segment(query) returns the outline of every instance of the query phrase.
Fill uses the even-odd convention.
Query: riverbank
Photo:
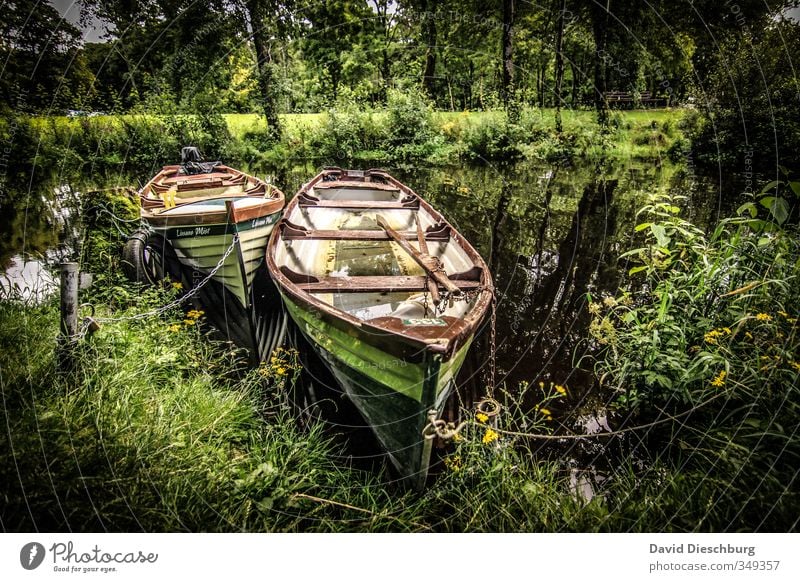
[[[595,297],[586,308],[597,319],[590,340],[610,353],[596,352],[597,372],[620,395],[608,404],[617,409],[619,435],[550,441],[553,410],[571,396],[572,386],[553,383],[526,386],[541,404],[535,410],[514,408],[520,391],[507,401],[499,430],[490,430],[474,414],[460,440],[443,449],[439,475],[421,495],[403,489],[381,465],[367,469],[353,465],[341,443],[320,423],[291,414],[287,398],[297,374],[295,355],[287,350],[259,368],[249,369],[229,346],[211,341],[204,333],[203,314],[176,310],[159,317],[131,319],[173,299],[178,290],[141,290],[121,279],[116,253],[119,237],[106,218],[93,224],[84,263],[95,273],[98,284],[81,299],[96,304],[98,317],[114,318],[80,345],[72,373],[55,372],[56,305],[0,301],[0,379],[3,397],[0,472],[3,501],[0,517],[5,530],[98,531],[789,531],[796,530],[800,504],[792,476],[799,443],[791,428],[797,413],[797,293],[798,237],[794,227],[770,228],[766,243],[757,223],[726,221],[708,236],[679,218],[675,199],[655,199],[643,215],[641,267],[633,276],[648,278],[629,295]],[[580,448],[591,463],[573,464]]]
[[[0,119],[0,136],[14,145],[7,161],[6,183],[13,184],[31,174],[44,175],[57,170],[62,176],[81,172],[109,177],[113,175],[151,173],[157,167],[176,162],[181,146],[189,144],[199,146],[208,159],[220,159],[237,166],[279,165],[309,161],[319,165],[348,162],[355,165],[406,164],[447,165],[469,160],[496,162],[523,160],[565,164],[574,159],[661,159],[681,156],[686,143],[680,129],[684,110],[613,111],[608,129],[602,132],[592,111],[563,111],[563,133],[555,132],[555,111],[547,109],[524,109],[516,123],[509,123],[503,111],[450,113],[436,112],[410,98],[379,111],[347,107],[318,114],[282,115],[283,132],[277,142],[266,130],[263,118],[254,114],[221,115],[210,111],[196,115],[167,115],[138,114],[76,118],[20,116]]]

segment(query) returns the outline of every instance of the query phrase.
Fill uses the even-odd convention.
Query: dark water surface
[[[719,177],[703,178],[683,167],[656,160],[607,163],[580,162],[562,166],[521,164],[513,165],[466,165],[458,167],[384,167],[428,200],[474,245],[492,269],[497,290],[496,346],[497,384],[513,390],[521,383],[552,382],[570,387],[570,409],[602,408],[602,395],[596,390],[589,359],[581,359],[589,348],[588,331],[587,292],[594,297],[615,293],[626,281],[628,265],[617,258],[632,246],[637,211],[653,192],[670,190],[687,196],[685,216],[701,225],[714,223],[720,214],[729,214],[736,190],[735,181],[720,187]],[[77,233],[73,225],[78,211],[76,192],[125,184],[124,177],[99,183],[85,179],[56,181],[40,188],[6,192],[0,210],[0,265],[3,290],[16,283],[26,285],[13,274],[31,266],[23,262],[27,257],[49,265],[73,254]],[[490,345],[487,320],[458,378],[462,390],[480,398],[487,390]],[[290,196],[319,170],[315,165],[279,169],[256,167],[246,170],[270,178]],[[141,176],[126,182],[136,187],[150,176]]]

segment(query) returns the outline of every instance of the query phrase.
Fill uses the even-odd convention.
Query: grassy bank
[[[609,131],[601,132],[592,111],[564,111],[564,133],[556,134],[552,110],[525,109],[517,123],[509,123],[504,112],[441,113],[432,111],[425,102],[396,98],[386,110],[367,110],[349,106],[317,114],[282,115],[283,133],[278,141],[273,140],[259,115],[222,115],[212,112],[163,116],[144,114],[82,118],[51,117],[47,118],[14,117],[0,119],[0,136],[15,147],[10,150],[6,182],[28,184],[31,174],[40,177],[57,170],[62,176],[80,173],[108,178],[125,173],[145,177],[153,174],[162,165],[176,162],[181,145],[198,145],[208,159],[221,159],[235,165],[283,166],[301,161],[313,161],[316,165],[337,164],[371,165],[412,163],[450,164],[468,160],[500,161],[529,160],[564,163],[575,158],[658,159],[678,154],[686,143],[679,129],[682,110],[613,111]]]
[[[421,495],[404,489],[385,469],[364,470],[351,465],[341,445],[315,421],[299,421],[286,402],[297,371],[291,351],[256,369],[248,368],[234,351],[205,337],[202,314],[181,311],[129,320],[173,299],[176,289],[142,291],[120,279],[117,253],[121,240],[104,218],[90,223],[83,266],[96,273],[97,284],[81,298],[98,306],[98,316],[115,318],[80,344],[72,373],[56,373],[54,348],[58,327],[57,306],[0,302],[0,387],[3,399],[0,440],[0,522],[5,530],[158,531],[795,531],[800,505],[796,484],[798,376],[798,234],[778,200],[794,194],[787,181],[708,235],[679,218],[679,201],[659,198],[643,211],[642,246],[632,254],[637,287],[618,297],[593,298],[596,367],[611,395],[619,424],[633,430],[614,437],[553,442],[528,435],[549,435],[546,403],[537,410],[504,409],[499,430],[491,431],[474,415],[459,441],[446,448],[440,475]],[[540,400],[563,397],[558,386],[530,386]],[[596,495],[589,501],[574,492],[584,482],[592,485]]]

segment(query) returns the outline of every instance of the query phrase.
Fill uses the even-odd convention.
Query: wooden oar
[[[420,251],[425,255],[429,255],[427,244],[421,226],[417,213],[414,214],[415,220],[417,237]],[[428,291],[430,294],[434,305],[438,306],[441,301],[441,297],[436,282],[429,277],[426,277],[426,284]]]
[[[459,289],[447,276],[443,271],[439,270],[439,262],[436,258],[417,250],[404,238],[397,232],[391,228],[382,216],[377,216],[377,224],[383,228],[390,237],[420,265],[430,277],[445,288],[449,292],[458,293]]]

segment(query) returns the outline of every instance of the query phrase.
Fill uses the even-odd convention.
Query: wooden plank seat
[[[337,277],[308,275],[295,272],[284,266],[279,270],[302,290],[311,293],[325,293],[336,292],[345,293],[410,292],[422,292],[427,291],[426,276],[359,276]],[[450,280],[457,286],[460,291],[467,291],[479,289],[481,285],[480,281],[466,277],[473,277],[480,274],[480,269],[472,269],[464,273],[450,276]]]
[[[318,183],[314,186],[315,190],[334,189],[367,189],[391,192],[400,192],[400,189],[396,186],[391,185],[380,179],[373,181],[370,177],[366,177],[363,181],[347,180],[342,180],[323,182]]]
[[[322,200],[305,192],[298,195],[298,205],[303,208],[323,208],[346,209],[368,210],[375,209],[384,209],[388,210],[395,209],[409,209],[414,210],[420,208],[419,199],[415,197],[408,196],[399,201],[379,201],[349,200],[345,199],[339,200]]]
[[[281,226],[281,232],[283,240],[348,240],[371,241],[382,241],[391,240],[390,234],[383,230],[310,230],[302,226],[296,225],[288,221],[284,221]],[[450,238],[450,228],[445,224],[441,223],[428,227],[425,233],[425,240],[436,242],[447,242]],[[417,240],[417,231],[403,231],[399,233],[406,239]]]

